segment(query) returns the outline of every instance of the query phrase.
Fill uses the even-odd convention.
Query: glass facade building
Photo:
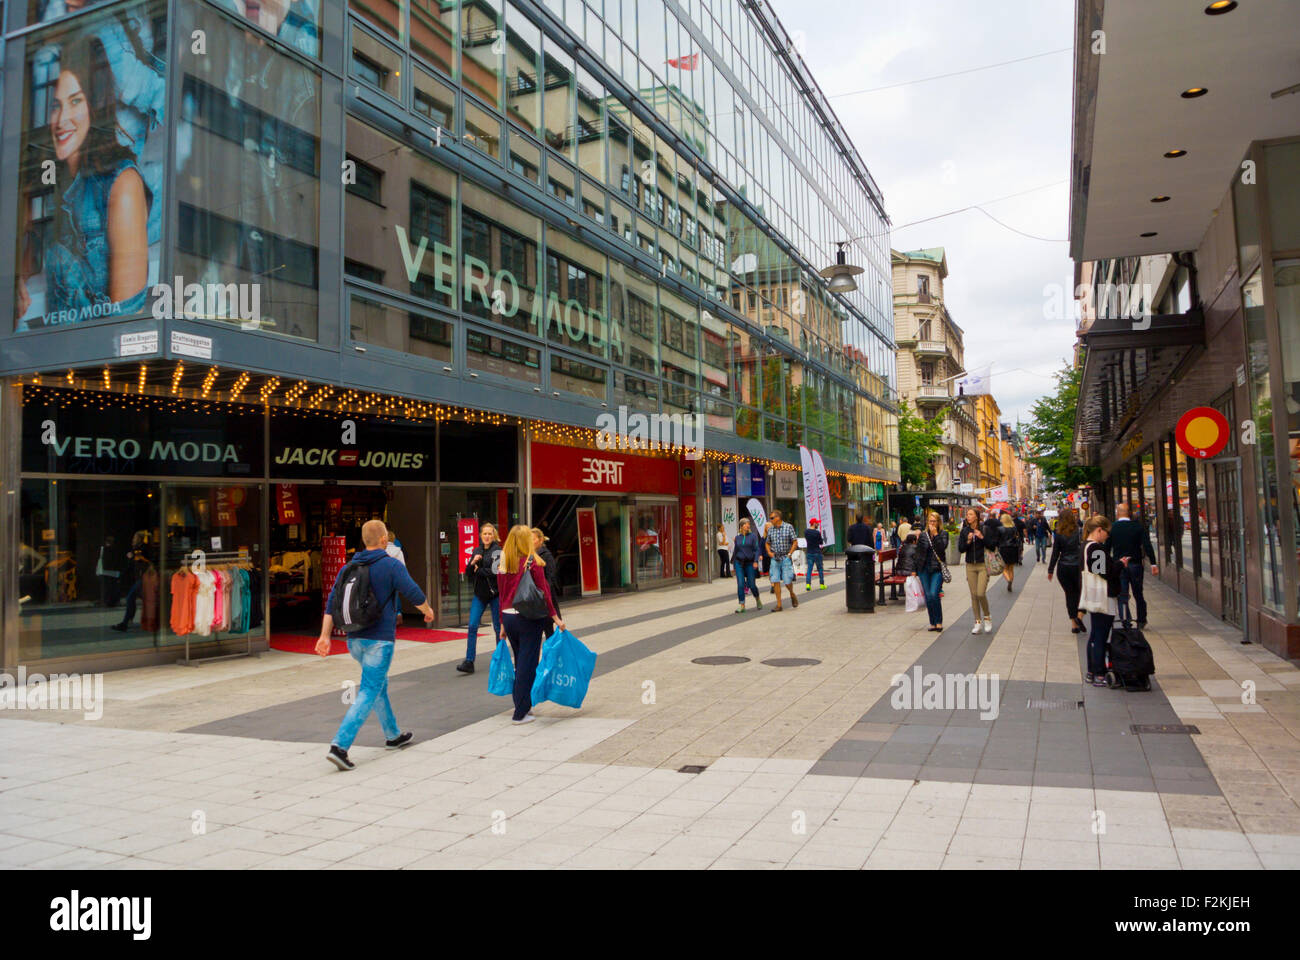
[[[325,540],[367,515],[386,515],[450,624],[462,616],[453,532],[457,521],[541,522],[563,542],[588,507],[610,536],[601,591],[696,576],[697,532],[717,520],[722,462],[796,468],[801,444],[820,450],[844,503],[897,476],[896,387],[886,216],[881,194],[768,4],[725,0],[351,0],[113,0],[10,0],[1,19],[6,64],[0,167],[17,173],[0,184],[0,331],[6,489],[21,489],[2,519],[3,549],[22,558],[2,589],[6,664],[105,654],[146,657],[175,638],[173,578],[203,561],[252,570],[263,604],[220,636],[267,636],[317,617]],[[700,418],[708,458],[670,482],[567,484],[563,450],[591,450],[599,416],[620,410]],[[842,240],[865,271],[855,292],[832,296],[818,274]],[[143,604],[147,571],[156,627],[121,630],[82,607]],[[561,563],[576,586],[583,564],[560,544]],[[93,627],[75,650],[57,639]],[[681,451],[642,450],[649,462]]]

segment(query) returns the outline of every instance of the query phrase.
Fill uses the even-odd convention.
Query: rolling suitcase
[[[1122,619],[1112,629],[1109,642],[1110,670],[1108,676],[1112,689],[1121,686],[1128,692],[1143,692],[1152,690],[1150,677],[1155,674],[1153,653],[1141,630],[1132,625],[1126,603],[1121,605],[1120,611]]]

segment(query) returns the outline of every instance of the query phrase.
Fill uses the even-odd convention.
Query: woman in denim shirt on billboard
[[[53,142],[57,181],[53,238],[44,255],[47,284],[47,324],[137,313],[145,307],[148,268],[148,222],[151,197],[132,152],[118,142],[113,84],[101,43],[89,37],[64,48],[51,103],[49,126]]]

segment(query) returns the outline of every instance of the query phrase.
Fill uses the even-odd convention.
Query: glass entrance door
[[[439,596],[439,627],[467,626],[473,590],[472,580],[459,572],[459,544],[461,520],[474,520],[476,532],[484,522],[493,522],[502,538],[512,525],[520,523],[517,492],[513,487],[491,488],[458,488],[445,486],[440,488],[439,505],[440,519],[438,532],[439,574],[438,592]]]

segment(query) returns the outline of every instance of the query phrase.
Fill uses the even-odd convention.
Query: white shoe
[[[535,722],[535,716],[531,714],[527,714],[524,718],[517,720],[512,720],[512,724],[517,725],[521,725]]]
[[[991,634],[993,631],[993,625],[991,619],[987,618],[983,620],[984,632],[987,634]]]
[[[970,634],[978,634],[982,632],[982,622],[977,620]]]

